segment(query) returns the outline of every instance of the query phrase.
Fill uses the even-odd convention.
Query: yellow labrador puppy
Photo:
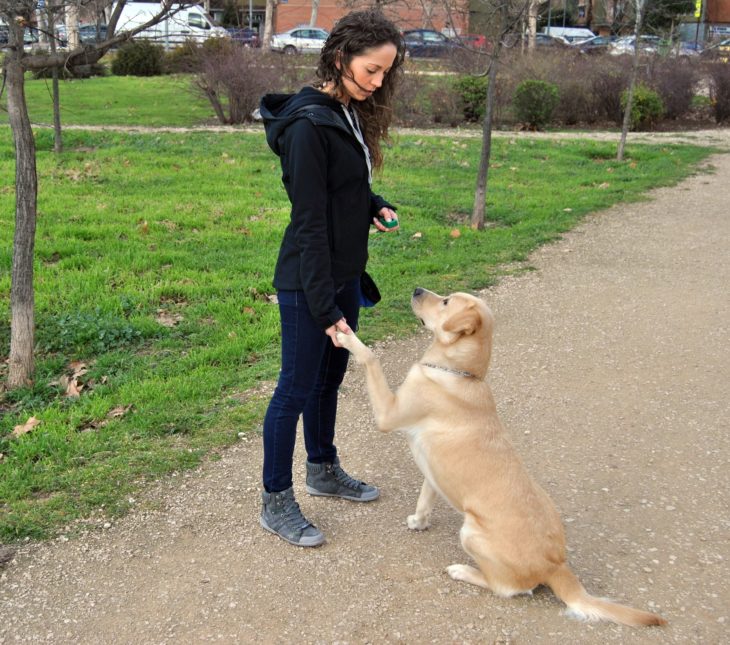
[[[337,340],[353,354],[357,362],[365,365],[368,390],[377,425],[382,432],[401,430],[406,434],[413,456],[425,478],[414,514],[406,518],[410,529],[427,529],[436,495],[440,495],[465,517],[460,536],[463,548],[475,561],[478,568],[460,563],[447,567],[450,577],[489,589],[503,597],[529,592],[540,584],[547,584],[577,618],[592,620],[602,619],[633,626],[666,624],[661,617],[589,595],[567,564],[564,532],[560,517],[546,492],[531,478],[499,421],[492,393],[485,379],[491,356],[493,317],[485,302],[463,292],[444,297],[418,287],[412,297],[413,312],[434,335],[433,342],[419,363],[415,364],[396,393],[390,391],[378,359],[354,334],[337,334]]]

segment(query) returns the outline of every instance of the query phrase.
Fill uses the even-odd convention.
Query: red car
[[[465,34],[458,37],[461,42],[468,48],[480,50],[486,50],[490,49],[488,40],[484,35],[478,34]]]

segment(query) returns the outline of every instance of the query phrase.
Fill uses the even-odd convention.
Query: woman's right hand
[[[347,323],[344,317],[333,325],[325,329],[325,333],[330,337],[335,347],[341,348],[342,346],[337,340],[336,336],[337,332],[349,334],[353,333],[351,329]]]

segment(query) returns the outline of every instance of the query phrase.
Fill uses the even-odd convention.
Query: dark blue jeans
[[[305,446],[308,460],[314,463],[332,462],[337,455],[334,438],[338,391],[347,367],[349,352],[343,348],[336,348],[331,340],[315,322],[310,313],[303,291],[278,291],[278,298],[281,321],[282,347],[282,365],[278,382],[264,419],[263,442],[264,447],[263,482],[266,492],[279,492],[292,486],[292,467],[298,420],[301,414],[303,418]],[[335,300],[353,331],[357,329],[360,301],[359,279],[339,287]]]

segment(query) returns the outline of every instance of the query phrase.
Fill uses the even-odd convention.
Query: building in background
[[[417,3],[407,0],[391,0],[380,5],[384,14],[403,30],[418,28],[434,29],[448,35],[467,34],[469,21],[468,0],[454,0],[454,7],[447,11],[442,0],[422,0]],[[265,0],[239,0],[233,3],[229,0],[205,0],[206,8],[218,23],[230,22],[232,4],[238,17],[238,23],[230,26],[246,27],[251,26],[263,34],[265,15]],[[298,26],[309,25],[312,14],[312,0],[275,0],[272,33],[279,33]],[[349,0],[320,0],[315,26],[329,31],[341,17],[353,10],[375,6],[375,1]],[[249,14],[252,20],[249,25]]]

